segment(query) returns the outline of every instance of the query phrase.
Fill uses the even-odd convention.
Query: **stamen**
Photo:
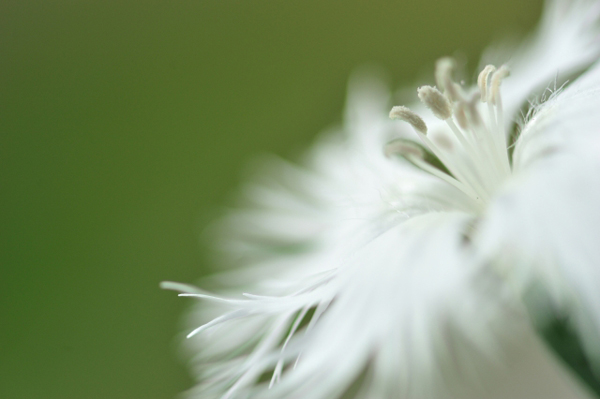
[[[427,133],[427,127],[424,121],[415,113],[408,108],[404,106],[396,106],[392,108],[389,114],[390,118],[404,121],[412,125],[413,128],[418,132],[424,135],[428,134]]]
[[[472,94],[470,99],[468,100],[466,109],[469,120],[469,122],[475,126],[480,126],[484,123],[477,108],[477,105],[481,98],[480,93],[476,92]]]
[[[438,60],[436,64],[435,77],[437,85],[442,89],[449,100],[453,102],[461,99],[460,87],[452,81],[452,74],[456,68],[456,64],[455,60],[449,57],[445,57]]]
[[[487,100],[488,78],[490,74],[496,71],[495,66],[491,65],[487,65],[481,72],[478,77],[478,85],[481,95],[481,102],[486,102]]]
[[[477,150],[477,143],[472,140],[467,139],[464,133],[454,123],[453,119],[448,119],[446,122],[460,143],[468,158],[461,160],[460,157],[456,157],[453,161],[455,165],[454,170],[460,171],[460,175],[456,176],[462,181],[463,181],[483,198],[487,200],[489,196],[485,187],[487,181],[483,178],[481,170],[472,170],[473,166],[469,166],[469,160],[472,165],[485,165],[485,158]],[[471,139],[475,139],[475,132],[471,129],[472,136]],[[465,103],[463,101],[463,109],[466,107]]]
[[[491,117],[493,113],[490,109],[490,119],[495,120],[495,130],[496,134],[494,138],[497,146],[503,149],[501,159],[501,161],[503,168],[506,173],[510,173],[510,164],[507,151],[506,150],[506,140],[504,124],[504,117],[502,99],[500,93],[500,84],[504,78],[510,75],[510,70],[506,65],[502,65],[493,75],[491,81],[491,91],[489,94],[489,102],[495,105],[495,118]]]
[[[497,186],[503,180],[505,175],[511,171],[507,168],[508,164],[502,159],[507,158],[505,145],[499,142],[499,136],[504,134],[498,130],[496,120],[493,114],[490,114],[490,126],[486,125],[483,120],[478,108],[480,97],[479,93],[474,93],[467,106],[467,114],[469,118],[469,127],[473,135],[477,138],[478,142],[477,146],[480,148],[482,159],[480,163],[482,169],[486,171],[487,178],[486,183],[492,187]],[[496,107],[488,100],[488,111]]]
[[[402,154],[405,158],[423,170],[441,179],[454,186],[476,201],[480,200],[479,195],[470,186],[463,184],[460,180],[464,180],[464,176],[457,170],[453,168],[453,164],[427,136],[427,128],[424,122],[418,115],[411,111],[407,107],[401,106],[395,106],[390,113],[390,118],[402,120],[411,124],[423,142],[438,158],[442,163],[448,167],[451,172],[457,176],[459,180],[452,177],[425,162],[422,158],[413,153],[414,148],[403,147],[404,152]],[[451,122],[451,119],[446,120]]]
[[[489,95],[488,101],[490,101],[493,105],[497,105],[500,94],[499,88],[503,78],[510,76],[510,70],[506,65],[502,65],[492,76],[491,83],[491,89]]]
[[[455,61],[450,57],[444,57],[437,60],[436,64],[435,73],[435,77],[437,85],[441,90],[446,90],[446,83],[449,77],[451,78],[452,73],[455,68]]]
[[[468,186],[424,161],[423,159],[408,155],[406,158],[418,167],[434,176],[435,176],[457,188],[468,196],[475,200],[479,200],[479,196]]]
[[[424,159],[425,153],[421,146],[409,140],[403,139],[396,139],[386,144],[384,151],[387,158],[393,155],[399,155],[405,157],[409,156],[413,156],[419,158]]]
[[[472,143],[468,141],[468,140],[463,133],[454,123],[452,119],[446,120],[447,124],[467,153],[472,157],[477,156],[476,151]],[[468,127],[468,122],[467,125]]]
[[[442,120],[445,120],[452,117],[452,108],[450,103],[448,99],[436,88],[429,86],[421,86],[417,91],[419,99],[433,112],[436,117]]]
[[[439,119],[445,121],[456,140],[447,132],[437,132],[427,136],[428,129],[424,121],[408,108],[402,106],[394,107],[389,114],[392,119],[399,119],[411,124],[425,147],[408,140],[397,140],[387,144],[384,151],[388,157],[394,154],[402,156],[423,170],[445,181],[459,189],[482,205],[488,201],[492,194],[511,172],[503,124],[503,113],[500,86],[503,78],[509,76],[509,70],[505,65],[497,69],[492,65],[487,65],[478,76],[477,83],[479,90],[467,96],[461,87],[452,80],[452,75],[456,65],[452,58],[441,58],[436,65],[435,77],[439,89],[429,86],[422,86],[417,90],[419,99]],[[429,150],[447,167],[447,174],[426,161]],[[487,103],[488,118],[480,113],[480,102]]]
[[[454,144],[449,137],[445,133],[441,132],[436,132],[430,135],[432,140],[439,148],[440,148],[448,152],[450,152],[454,150]]]
[[[461,102],[456,103],[454,109],[454,116],[459,126],[463,129],[468,129],[468,121],[465,109],[466,103],[461,101]]]

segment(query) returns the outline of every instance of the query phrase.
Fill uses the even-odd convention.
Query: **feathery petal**
[[[525,295],[532,286],[541,282],[553,301],[552,305],[568,315],[582,337],[589,356],[596,362],[600,361],[600,248],[600,156],[600,133],[594,142],[588,141],[585,147],[576,151],[560,152],[537,162],[492,203],[475,241],[482,257],[502,269],[520,295]]]
[[[532,111],[532,115],[523,128],[516,144],[513,159],[513,165],[516,171],[525,169],[536,160],[558,151],[577,151],[581,149],[585,150],[589,141],[597,140],[600,135],[600,112],[600,63],[597,63],[571,84],[550,97],[550,99],[538,106]]]
[[[533,35],[515,49],[510,48],[492,47],[483,57],[481,67],[489,63],[501,64],[506,62],[511,68],[511,78],[504,83],[503,98],[507,118],[514,120],[520,108],[526,105],[527,101],[544,89],[559,75],[562,80],[569,78],[571,74],[579,72],[597,59],[600,54],[600,3],[594,0],[547,0],[545,4],[540,25]]]

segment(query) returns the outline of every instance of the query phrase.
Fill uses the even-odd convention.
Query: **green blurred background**
[[[176,353],[179,317],[188,302],[158,288],[160,280],[193,281],[208,270],[207,253],[198,240],[203,228],[233,191],[249,159],[258,152],[274,152],[293,159],[322,128],[340,120],[347,78],[355,67],[370,62],[384,67],[394,85],[411,82],[425,66],[430,68],[437,57],[461,50],[474,65],[484,45],[505,32],[526,33],[539,17],[541,1],[422,0],[418,1],[232,0],[95,0],[0,0],[0,171],[2,228],[0,246],[0,398],[171,398],[192,384]]]

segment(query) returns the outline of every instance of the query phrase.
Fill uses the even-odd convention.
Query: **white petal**
[[[302,354],[297,368],[284,373],[281,383],[269,391],[257,391],[256,398],[337,399],[362,375],[361,399],[440,398],[583,398],[588,396],[571,377],[547,352],[529,328],[525,317],[506,296],[499,279],[485,271],[470,267],[463,235],[470,218],[459,214],[434,214],[415,218],[385,233],[361,249],[347,261],[338,278],[339,291],[334,302],[314,331],[302,344]]]
[[[551,0],[546,2],[541,23],[535,33],[523,44],[515,50],[505,51],[499,54],[499,48],[492,48],[483,58],[483,63],[507,63],[511,68],[511,76],[503,82],[502,94],[507,118],[514,119],[518,111],[535,93],[549,86],[558,74],[561,80],[568,78],[570,74],[577,72],[597,59],[600,52],[600,37],[598,27],[600,15],[600,3],[594,0]]]
[[[589,355],[600,362],[600,289],[600,166],[600,140],[586,142],[588,147],[570,152],[561,152],[537,162],[535,166],[525,171],[504,194],[499,196],[491,205],[476,242],[484,257],[502,267],[504,272],[513,282],[516,290],[524,294],[535,284],[541,283],[553,300],[553,305],[568,314],[582,336]]]
[[[545,103],[540,105],[523,129],[521,133],[514,152],[513,163],[516,171],[526,167],[535,160],[558,151],[576,150],[587,147],[587,141],[599,138],[600,114],[598,110],[600,106],[600,63],[596,63],[593,67],[561,92],[558,93]]]
[[[253,179],[243,187],[246,201],[239,209],[230,212],[206,234],[215,240],[230,264],[244,266],[245,271],[239,275],[259,282],[265,275],[289,276],[297,270],[316,273],[331,268],[332,259],[339,255],[340,247],[348,247],[349,243],[358,244],[417,214],[433,211],[458,210],[468,211],[473,208],[473,201],[461,192],[443,181],[424,172],[402,159],[389,159],[383,155],[386,142],[402,133],[391,128],[402,124],[391,122],[388,117],[388,93],[381,84],[362,77],[354,77],[350,84],[346,114],[346,124],[343,129],[326,132],[304,161],[304,167],[273,157],[264,159]],[[249,266],[262,268],[259,273]]]

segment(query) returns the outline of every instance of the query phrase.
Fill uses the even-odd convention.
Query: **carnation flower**
[[[237,267],[218,277],[224,288],[217,294],[169,281],[162,286],[201,300],[190,318],[196,327],[189,332],[187,349],[199,384],[187,394],[192,398],[426,399],[431,398],[584,398],[592,396],[570,369],[549,350],[531,322],[555,314],[568,318],[593,366],[600,360],[600,73],[599,2],[555,0],[547,3],[542,21],[534,36],[506,57],[490,51],[484,58],[503,58],[504,64],[484,64],[473,88],[454,82],[457,65],[450,57],[437,61],[434,86],[421,86],[416,93],[421,102],[390,108],[389,94],[378,81],[359,79],[351,81],[344,127],[323,134],[300,167],[275,158],[265,161],[261,172],[245,188],[246,205],[230,213],[215,227],[223,254]],[[557,76],[575,78],[559,88]],[[523,109],[526,116],[517,124]]]

